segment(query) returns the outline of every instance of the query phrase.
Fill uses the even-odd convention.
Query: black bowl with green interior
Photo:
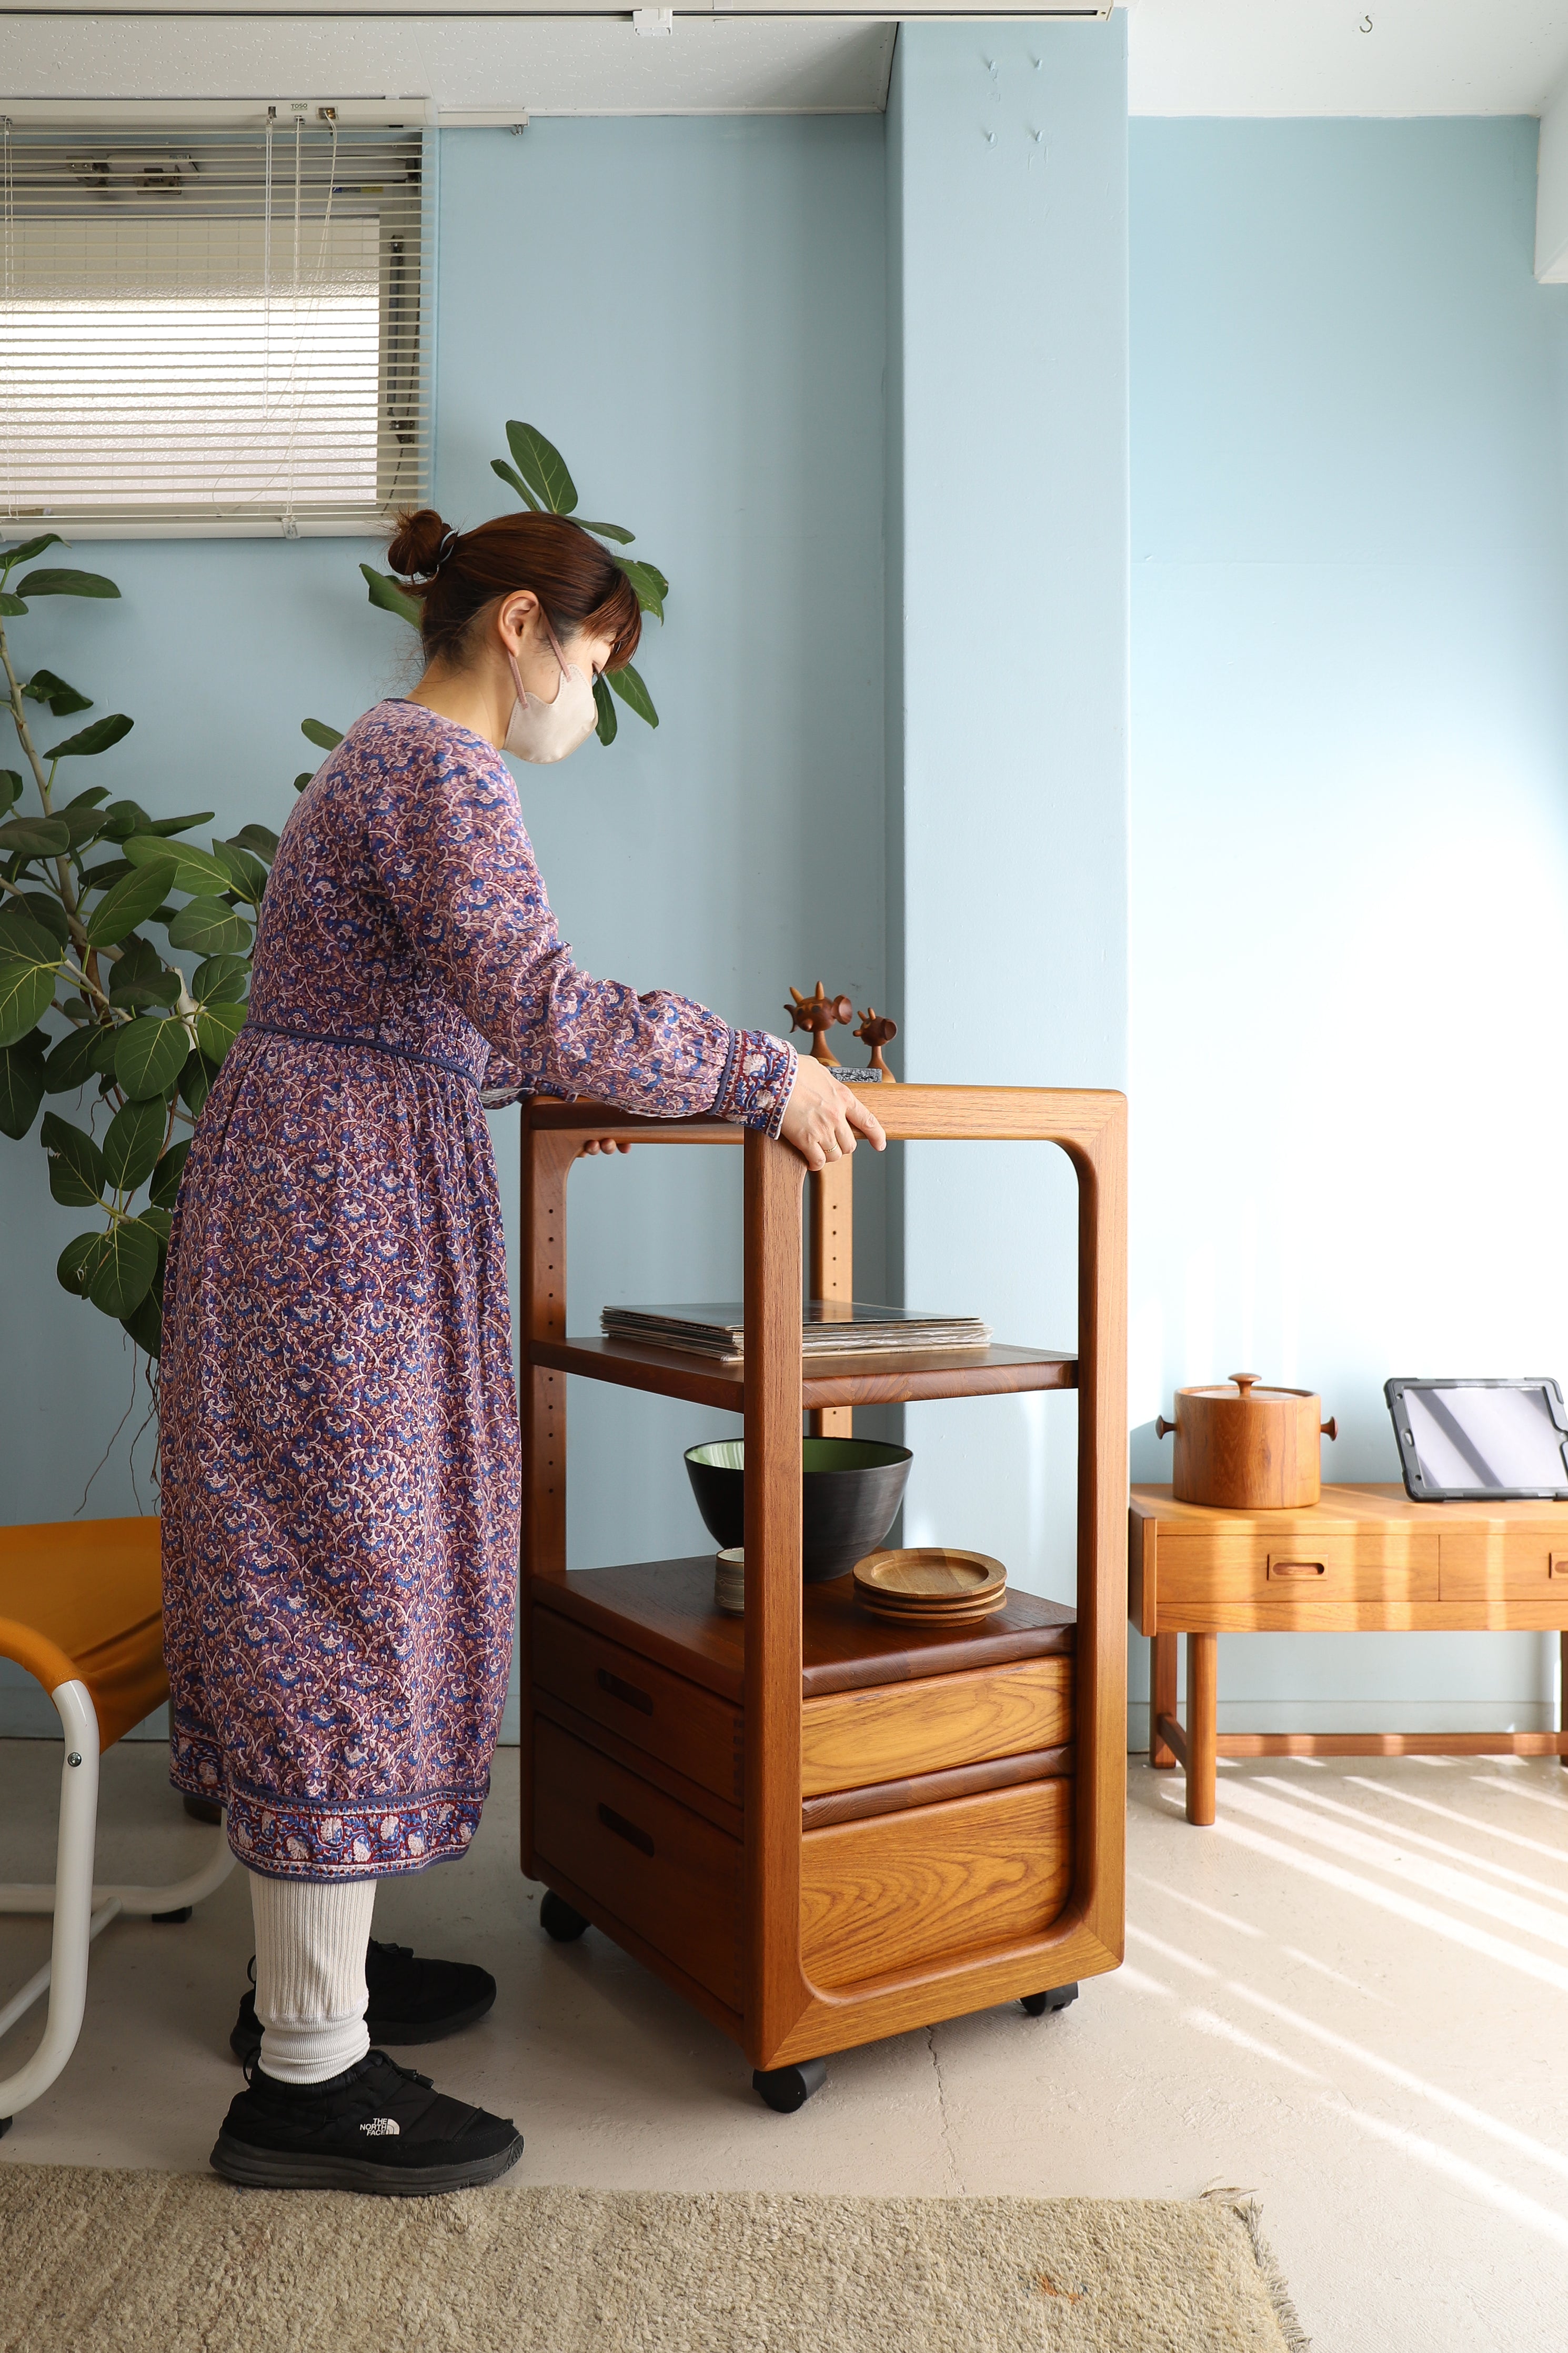
[[[847,1573],[860,1558],[881,1546],[900,1507],[912,1456],[907,1448],[868,1440],[808,1437],[803,1440],[803,1576],[806,1582],[824,1581]],[[743,1440],[725,1440],[688,1449],[684,1457],[695,1499],[706,1526],[721,1549],[743,1545]]]

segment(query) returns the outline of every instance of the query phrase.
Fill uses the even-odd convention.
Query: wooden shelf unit
[[[910,1086],[879,1089],[875,1107],[890,1139],[1049,1141],[1067,1153],[1079,1180],[1079,1328],[1075,1355],[1011,1345],[886,1361],[853,1357],[805,1377],[801,1359],[803,1164],[785,1146],[712,1121],[650,1122],[585,1103],[523,1105],[522,1866],[714,2020],[765,2071],[1095,1976],[1121,1960],[1125,1775],[1125,1101],[1114,1092]],[[801,1427],[845,1434],[855,1404],[1071,1388],[1079,1389],[1077,1611],[1016,1591],[996,1616],[943,1634],[884,1624],[854,1603],[847,1577],[802,1588]],[[567,1178],[585,1139],[611,1132],[635,1142],[738,1145],[743,1164],[745,1366],[726,1367],[668,1350],[564,1336]],[[565,1380],[569,1373],[740,1412],[746,1445],[746,1618],[728,1620],[712,1608],[712,1557],[567,1573],[565,1566]],[[811,1288],[818,1297],[851,1296],[852,1160],[811,1179]]]

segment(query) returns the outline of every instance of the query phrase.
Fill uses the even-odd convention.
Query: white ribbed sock
[[[325,2081],[356,2063],[371,2047],[364,2020],[368,1998],[364,1968],[376,1885],[375,1879],[326,1884],[249,1875],[256,1942],[256,2009],[263,2031],[259,2064],[268,2077],[284,2084],[308,2084]]]

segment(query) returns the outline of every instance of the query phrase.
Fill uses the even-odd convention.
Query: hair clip
[[[446,534],[435,562],[426,576],[433,577],[442,567],[449,556],[459,535],[456,529],[452,529]]]

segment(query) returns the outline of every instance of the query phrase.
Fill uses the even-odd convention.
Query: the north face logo
[[[363,2134],[375,2137],[396,2136],[400,2134],[400,2126],[395,2119],[384,2116],[372,2118],[363,2123],[360,2128]]]

